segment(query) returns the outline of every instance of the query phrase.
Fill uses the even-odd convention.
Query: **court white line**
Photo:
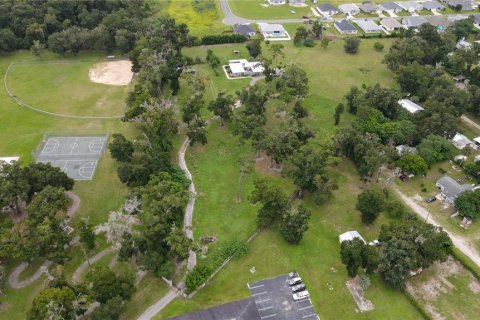
[[[312,316],[316,316],[315,312],[314,314],[306,315],[308,316],[304,316],[301,318],[307,318]]]
[[[270,299],[265,299],[267,300],[263,300],[255,301],[255,303],[260,303],[272,300]]]
[[[260,318],[263,319],[269,318],[275,316],[277,315],[275,314],[271,314],[273,315],[270,315],[262,317]]]
[[[310,308],[313,308],[313,306],[308,306],[306,307],[305,307],[298,309],[298,311]]]
[[[253,289],[265,286],[263,285],[256,285],[258,286],[251,287],[249,286],[250,289]]]
[[[273,308],[273,306],[269,306],[271,307],[267,307],[259,309],[257,310],[260,311],[261,311]]]
[[[252,294],[252,296],[255,296],[267,293],[266,290],[265,292],[255,293],[257,294]]]
[[[78,145],[77,146],[78,137],[76,137],[75,140],[71,146],[70,155],[74,154],[73,153],[73,151]]]

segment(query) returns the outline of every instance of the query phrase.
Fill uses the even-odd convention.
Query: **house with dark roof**
[[[369,1],[365,1],[359,6],[360,10],[366,13],[370,14],[375,13],[379,13],[382,11],[378,5],[374,3]]]
[[[233,29],[234,33],[243,35],[250,38],[251,37],[255,36],[256,32],[254,28],[249,24],[235,24],[233,27]]]
[[[450,7],[454,9],[455,9],[458,7],[460,7],[460,11],[469,11],[473,10],[478,9],[478,5],[477,3],[470,0],[446,0],[442,1],[444,2]]]
[[[356,34],[359,32],[358,31],[353,24],[351,24],[348,20],[344,19],[344,20],[334,22],[334,27],[342,34]]]
[[[430,0],[432,1],[427,1],[422,3],[423,10],[424,9],[430,11],[440,11],[445,9],[445,6],[438,2],[434,0]]]
[[[405,27],[414,29],[419,27],[424,24],[428,23],[428,20],[425,18],[421,16],[412,16],[408,17],[404,17],[402,20],[402,23]]]
[[[387,13],[397,13],[403,11],[403,8],[401,7],[397,4],[393,2],[386,2],[379,4],[379,5],[382,10],[383,11]]]
[[[446,203],[453,204],[458,195],[465,191],[471,191],[475,186],[468,184],[460,185],[457,181],[452,178],[448,176],[444,176],[436,182],[436,186],[440,189],[442,196]]]
[[[330,4],[323,4],[317,6],[317,11],[321,14],[325,16],[328,16],[338,14],[339,12],[338,8]]]

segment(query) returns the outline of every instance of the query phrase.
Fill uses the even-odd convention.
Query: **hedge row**
[[[244,35],[236,34],[223,34],[221,35],[209,35],[202,37],[201,42],[202,45],[225,44],[228,43],[242,43],[246,41],[247,39]]]

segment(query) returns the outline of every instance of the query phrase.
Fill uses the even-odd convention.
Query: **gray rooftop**
[[[330,4],[322,4],[317,6],[319,10],[323,12],[338,11],[338,8]]]
[[[345,31],[351,31],[358,30],[347,20],[342,20],[340,21],[336,21],[334,22],[335,24],[340,30]]]
[[[467,184],[461,185],[456,181],[452,178],[448,176],[444,176],[437,181],[437,186],[441,186],[442,190],[442,192],[447,198],[454,199],[461,193],[465,191],[472,190],[474,186]]]
[[[472,10],[472,2],[467,0],[446,0],[446,2],[449,6],[454,7],[458,6],[456,5],[461,5],[462,8],[460,9],[463,11],[468,11]]]
[[[247,35],[246,36],[253,33],[256,33],[255,29],[249,24],[237,24],[233,26],[233,29],[235,33],[243,35]]]
[[[409,27],[418,27],[426,23],[428,23],[428,20],[425,18],[421,16],[411,16],[409,17],[404,17],[402,20],[402,24]]]
[[[393,2],[384,2],[386,3],[381,3],[380,6],[382,8],[385,10],[404,10],[399,5]]]
[[[434,0],[430,1],[427,1],[422,4],[423,8],[429,10],[440,10],[444,8],[445,8],[445,6]]]

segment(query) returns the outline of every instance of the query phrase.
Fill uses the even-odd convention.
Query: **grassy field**
[[[233,13],[239,17],[251,19],[301,19],[305,15],[312,15],[310,6],[304,7],[293,7],[289,5],[270,5],[269,7],[267,2],[263,0],[227,0]]]

